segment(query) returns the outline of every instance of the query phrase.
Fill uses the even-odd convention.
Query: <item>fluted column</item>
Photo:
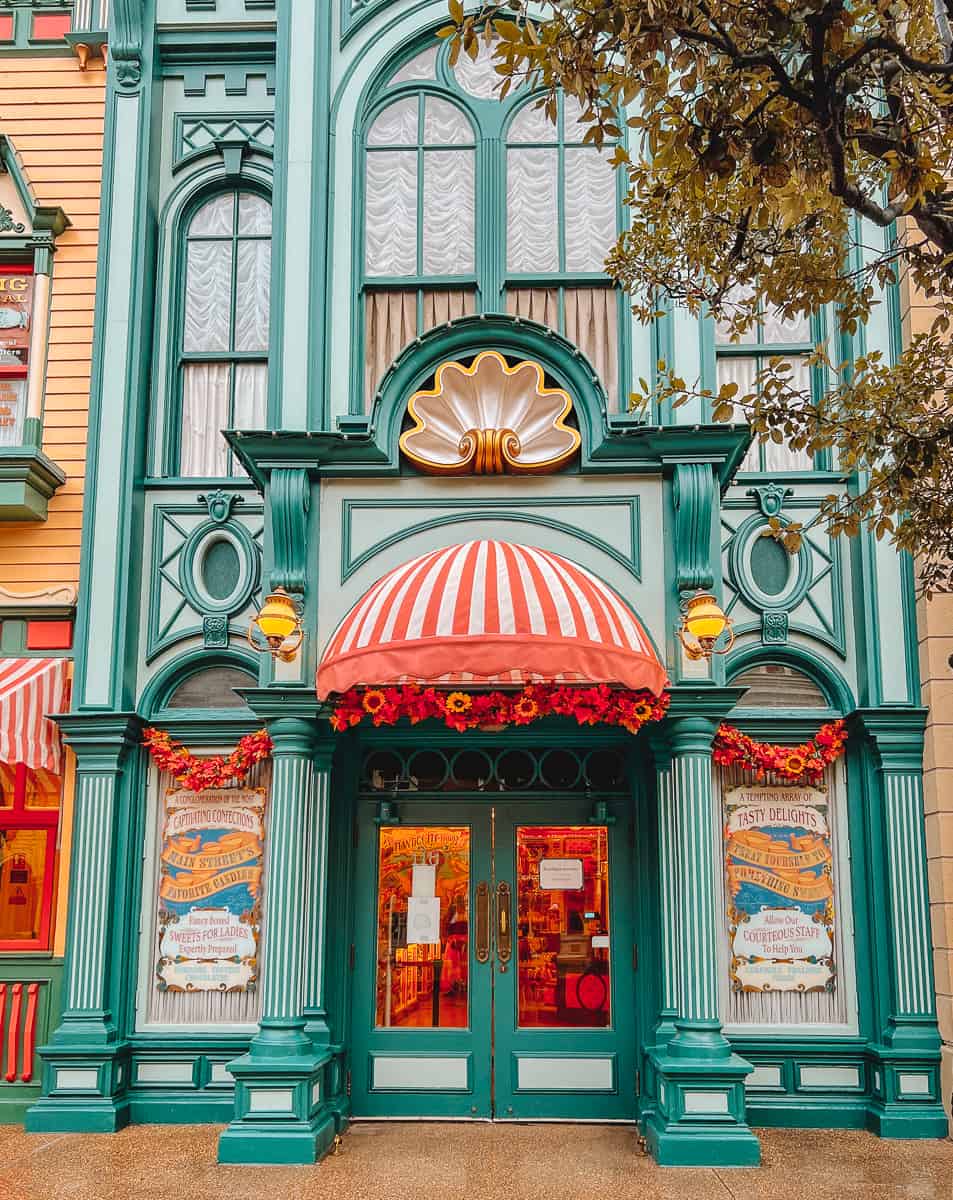
[[[323,958],[313,943],[323,941],[328,778],[330,755],[326,725],[319,725],[315,695],[297,687],[275,687],[244,692],[250,707],[264,719],[273,742],[272,780],[266,815],[266,856],[263,889],[264,920],[261,973],[262,1017],[247,1054],[227,1065],[236,1081],[235,1117],[219,1139],[219,1161],[230,1163],[312,1163],[329,1149],[338,1128],[330,1068],[334,1055],[312,1035],[309,1003],[314,997],[315,964]]]
[[[922,708],[901,709],[862,709],[853,714],[849,725],[865,751],[867,784],[868,870],[873,900],[874,937],[887,947],[888,961],[876,972],[870,989],[876,1013],[877,1040],[873,1047],[877,1063],[873,1076],[874,1092],[870,1112],[870,1126],[884,1137],[941,1137],[947,1132],[947,1119],[940,1101],[940,1045],[935,1006],[922,781],[923,738],[927,712]]]
[[[41,1131],[113,1131],[128,1122],[128,1046],[123,1018],[135,974],[116,973],[113,965],[125,955],[123,913],[131,892],[127,878],[134,858],[129,769],[134,760],[129,753],[139,742],[139,720],[130,714],[80,714],[58,718],[66,742],[77,757],[72,840],[63,1016],[48,1045],[38,1050],[44,1065],[44,1096],[27,1112],[27,1129]]]
[[[270,722],[268,729],[273,742],[273,773],[267,825],[267,847],[264,898],[265,932],[262,965],[262,1014],[259,1033],[252,1044],[251,1054],[297,1053],[311,1049],[303,1028],[305,945],[309,933],[306,898],[310,885],[309,843],[314,819],[314,779],[313,750],[316,732],[314,723],[293,717]]]
[[[330,1038],[326,1008],[325,973],[328,869],[328,848],[330,804],[331,762],[334,747],[328,739],[315,748],[313,763],[314,785],[314,804],[308,848],[309,878],[308,907],[308,932],[305,949],[304,984],[304,1012],[307,1033],[316,1045],[326,1045]]]
[[[663,1011],[655,1046],[647,1054],[652,1091],[643,1128],[656,1160],[663,1165],[700,1166],[758,1165],[761,1146],[745,1121],[744,1079],[752,1067],[733,1052],[720,1027],[717,941],[719,920],[717,872],[721,869],[721,830],[714,804],[712,777],[712,744],[719,723],[740,696],[739,690],[704,685],[673,688],[669,715],[656,743],[659,807],[660,912],[663,925],[662,976]],[[661,737],[667,739],[668,763],[658,744]]]
[[[715,818],[712,787],[712,743],[719,719],[699,714],[676,717],[672,722],[671,739],[672,756],[671,781],[675,851],[679,866],[676,893],[676,926],[678,1010],[675,1024],[677,1033],[669,1049],[673,1055],[696,1055],[703,1053],[725,1058],[731,1050],[721,1033],[718,980],[716,872],[720,867],[720,828]]]

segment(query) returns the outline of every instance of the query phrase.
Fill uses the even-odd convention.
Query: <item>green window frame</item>
[[[201,480],[242,477],[242,472],[217,430],[239,425],[250,428],[267,424],[267,371],[269,356],[269,309],[271,225],[271,196],[265,190],[242,182],[237,186],[202,192],[184,211],[179,241],[175,298],[175,391],[167,471],[172,476]],[[206,268],[213,280],[208,310],[227,296],[226,318],[208,332],[203,346],[193,318],[202,314],[202,302],[192,289],[193,251],[199,247],[228,247],[225,254],[209,254]],[[195,372],[195,411],[215,423],[203,432],[208,441],[204,448],[185,434],[190,413],[189,376]],[[267,253],[252,259],[252,288],[243,288],[242,270],[248,259],[246,248],[267,247]],[[215,214],[210,220],[227,218],[230,227],[217,231],[214,226],[196,231],[196,223],[206,212]],[[249,314],[246,293],[259,290],[258,314]],[[210,400],[203,405],[197,390],[205,367],[205,386]],[[240,327],[250,321],[253,327],[252,344],[244,348],[239,342],[250,340]],[[251,420],[243,410],[254,409]]]
[[[539,321],[567,337],[590,357],[610,396],[610,407],[624,412],[629,391],[631,338],[624,299],[603,270],[574,271],[567,268],[566,231],[566,153],[582,149],[582,137],[566,139],[566,100],[559,97],[554,135],[536,142],[520,141],[518,149],[554,149],[557,157],[557,215],[558,262],[552,271],[516,271],[507,267],[507,177],[510,127],[518,114],[540,97],[521,86],[502,101],[465,88],[448,62],[449,46],[430,42],[410,48],[383,68],[367,99],[359,139],[353,257],[357,287],[352,322],[352,369],[351,412],[368,411],[386,368],[404,346],[428,329],[458,315],[506,312]],[[473,133],[473,142],[455,142],[454,149],[472,149],[474,189],[473,268],[451,274],[427,274],[424,270],[424,157],[449,147],[426,140],[425,107],[428,97],[450,103],[463,113]],[[375,154],[396,151],[417,151],[415,271],[388,275],[367,269],[368,159]],[[572,303],[584,293],[612,293],[603,306],[603,320],[611,324],[611,359],[595,355],[576,339]],[[397,101],[418,97],[416,140],[375,144],[370,135],[377,119]],[[389,308],[377,324],[387,329],[390,342],[379,347],[378,360],[369,364],[376,335],[373,301]],[[624,227],[623,179],[614,175],[615,233]],[[519,311],[519,304],[536,303],[542,313]]]

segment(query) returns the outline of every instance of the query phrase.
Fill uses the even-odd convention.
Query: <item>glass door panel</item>
[[[516,827],[518,963],[518,1024],[520,1028],[604,1028],[610,1024],[611,986],[608,834],[606,826],[536,826]]]
[[[399,826],[380,829],[378,884],[376,1019],[377,1027],[467,1028],[468,1020],[470,852],[469,827],[413,827]]]

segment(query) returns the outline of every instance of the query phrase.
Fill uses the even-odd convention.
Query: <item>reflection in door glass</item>
[[[378,889],[376,1019],[377,1027],[464,1028],[468,1025],[469,891],[470,830],[466,827],[400,827],[381,827]]]
[[[520,1027],[606,1027],[610,1019],[609,909],[607,831],[605,826],[524,826],[517,829],[518,917],[518,1014]]]

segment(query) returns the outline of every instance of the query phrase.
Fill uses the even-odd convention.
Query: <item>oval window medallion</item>
[[[761,535],[753,541],[749,561],[750,572],[756,585],[766,596],[775,597],[784,593],[787,589],[791,567],[791,560],[785,548],[773,537]]]
[[[224,538],[207,543],[201,562],[201,580],[206,591],[214,600],[221,601],[227,599],[233,595],[241,579],[242,567],[237,550],[233,544]]]

